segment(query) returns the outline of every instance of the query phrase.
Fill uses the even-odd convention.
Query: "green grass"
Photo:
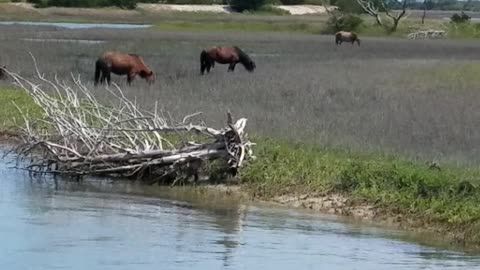
[[[27,114],[31,117],[38,117],[41,113],[41,109],[34,104],[32,99],[27,93],[23,91],[18,89],[8,88],[0,88],[0,96],[3,104],[0,108],[0,128],[4,130],[12,130],[24,123],[24,120],[20,113],[19,109],[23,112]]]
[[[344,194],[354,202],[369,202],[377,207],[383,217],[402,216],[402,221],[409,226],[424,228],[433,228],[452,234],[457,242],[480,246],[480,221],[480,171],[475,169],[452,167],[442,165],[441,170],[431,168],[427,165],[398,157],[375,153],[353,153],[347,150],[322,148],[314,145],[298,144],[272,139],[259,139],[255,150],[258,158],[242,171],[241,179],[257,197],[268,198],[280,195],[305,194],[319,194],[331,192]]]

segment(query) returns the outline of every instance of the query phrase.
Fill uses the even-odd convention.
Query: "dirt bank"
[[[318,196],[304,195],[298,196],[286,195],[274,197],[271,201],[284,205],[288,205],[288,206],[305,208],[331,214],[336,214],[346,216],[350,216],[359,219],[370,220],[377,216],[377,212],[374,206],[366,204],[353,204],[348,198],[338,194],[328,194],[330,195]]]

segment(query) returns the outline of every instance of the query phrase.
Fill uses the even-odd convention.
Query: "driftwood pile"
[[[413,40],[418,39],[441,39],[446,37],[447,33],[446,31],[442,30],[435,30],[432,29],[428,30],[421,30],[414,32],[411,33],[407,35],[407,39]]]
[[[176,122],[167,114],[159,111],[156,103],[154,111],[143,111],[139,105],[127,98],[118,86],[101,90],[109,93],[114,101],[107,105],[102,105],[87,87],[77,78],[73,78],[72,87],[56,79],[52,82],[37,72],[40,84],[35,84],[16,74],[7,71],[13,78],[17,85],[28,93],[43,111],[44,116],[40,119],[31,119],[26,112],[22,112],[25,124],[21,128],[21,137],[24,142],[16,147],[15,152],[19,160],[29,159],[23,168],[33,173],[56,173],[76,176],[91,175],[102,175],[132,177],[152,183],[174,183],[180,179],[190,179],[192,175],[196,182],[200,171],[208,161],[217,160],[217,169],[235,174],[249,158],[253,158],[251,147],[254,144],[247,140],[247,135],[244,131],[247,119],[242,118],[234,122],[230,114],[227,114],[227,127],[222,129],[214,129],[206,126],[203,122],[191,123],[191,119],[197,118],[198,113],[187,116],[181,121]]]

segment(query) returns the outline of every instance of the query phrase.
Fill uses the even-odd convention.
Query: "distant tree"
[[[388,30],[392,32],[395,32],[401,19],[405,16],[408,0],[401,0],[392,2],[388,6],[385,0],[356,0],[357,2],[363,9],[366,13],[375,18],[377,24],[381,26],[385,26],[384,25],[379,12],[385,12],[385,15],[392,20],[392,26]],[[400,12],[392,14],[392,6],[400,4]]]

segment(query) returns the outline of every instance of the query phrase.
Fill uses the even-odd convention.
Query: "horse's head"
[[[245,64],[245,68],[248,70],[246,71],[253,72],[256,67],[256,65],[254,61],[252,60],[247,61]]]
[[[0,80],[1,80],[5,79],[7,75],[6,74],[6,66],[2,66],[4,67],[0,67]]]
[[[149,84],[153,84],[154,83],[156,79],[155,75],[153,71],[151,71],[145,76],[147,77],[145,77],[147,81]]]
[[[153,84],[154,83],[156,78],[154,72],[152,71],[142,71],[141,73],[140,71],[140,76],[146,80],[149,84]]]

